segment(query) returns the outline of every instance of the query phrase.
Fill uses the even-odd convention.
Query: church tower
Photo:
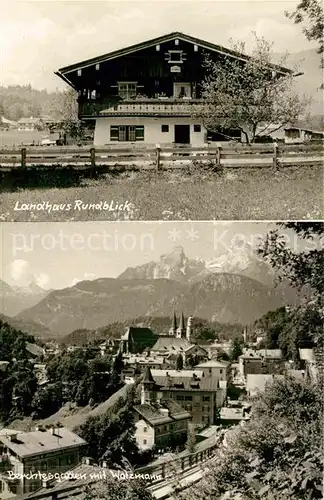
[[[192,319],[194,319],[190,316],[189,318],[188,316],[186,331],[186,338],[188,342],[191,342],[191,338],[192,324]]]
[[[141,388],[141,404],[149,404],[152,402],[156,402],[157,393],[158,387],[154,380],[149,366],[147,365],[145,369],[144,377],[142,381]]]
[[[173,317],[172,324],[169,330],[169,335],[174,336],[176,336],[177,328],[177,321],[175,312],[174,311]]]
[[[185,338],[186,336],[185,321],[183,313],[182,313],[180,318],[180,322],[179,326],[176,331],[176,337],[179,338]]]

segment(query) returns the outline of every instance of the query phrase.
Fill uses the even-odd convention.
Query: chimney
[[[18,433],[11,433],[7,435],[7,439],[8,438],[10,442],[13,442],[17,440],[17,437]]]
[[[167,408],[160,408],[160,412],[164,415],[169,416],[169,409]]]

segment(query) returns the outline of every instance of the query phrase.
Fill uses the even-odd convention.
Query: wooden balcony
[[[124,99],[114,103],[107,101],[85,101],[79,103],[79,116],[82,118],[113,116],[179,116],[190,117],[194,112],[195,108],[203,103],[203,99],[184,98],[180,99],[170,98],[151,98],[153,99],[146,98],[144,99]]]

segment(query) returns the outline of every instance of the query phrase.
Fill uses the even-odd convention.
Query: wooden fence
[[[19,168],[56,169],[68,166],[78,170],[83,169],[93,169],[104,172],[116,166],[136,167],[140,169],[155,169],[182,168],[187,165],[198,165],[210,164],[221,167],[277,167],[297,165],[323,164],[323,145],[319,143],[301,145],[271,144],[235,145],[224,145],[220,146],[208,145],[200,147],[182,146],[137,145],[129,147],[122,146],[90,147],[43,147],[39,146],[17,149],[0,150],[0,171],[9,171]]]

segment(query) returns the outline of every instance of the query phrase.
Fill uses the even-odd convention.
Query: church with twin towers
[[[172,324],[169,330],[169,335],[178,338],[186,338],[186,339],[189,343],[191,340],[192,321],[192,317],[188,317],[187,322],[186,324],[185,320],[184,315],[185,314],[181,313],[179,323],[179,325],[177,321],[176,313],[174,312],[172,320]]]

